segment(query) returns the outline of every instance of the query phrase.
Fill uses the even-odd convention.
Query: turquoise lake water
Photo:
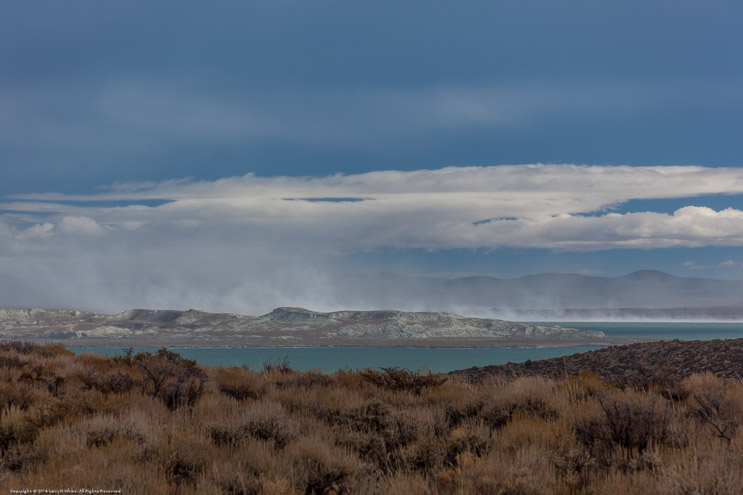
[[[292,368],[298,370],[317,369],[330,372],[345,368],[356,369],[390,367],[406,368],[413,371],[424,370],[444,372],[476,366],[543,359],[597,349],[597,346],[571,346],[565,347],[521,348],[434,348],[390,347],[319,347],[283,348],[271,347],[232,348],[168,348],[187,358],[193,359],[202,364],[214,366],[247,366],[253,369],[260,369],[264,363],[279,363],[286,359]],[[122,353],[122,348],[67,347],[76,353],[91,352],[109,355],[118,355]],[[154,352],[157,348],[134,348],[135,352]]]
[[[428,370],[443,372],[477,366],[544,359],[594,350],[602,346],[575,346],[553,347],[540,347],[449,348],[390,347],[274,347],[214,348],[175,347],[169,348],[185,357],[209,366],[247,366],[253,369],[260,369],[264,363],[277,363],[286,360],[292,368],[298,370],[317,369],[330,372],[345,368],[354,369],[391,367],[395,366],[412,370]],[[558,322],[560,326],[589,330],[601,330],[611,337],[642,337],[667,339],[700,340],[743,337],[743,323],[689,323],[667,322],[656,323],[610,322]],[[116,347],[67,347],[77,353],[90,352],[109,355],[120,355],[124,349]],[[134,352],[155,352],[156,348],[139,347]]]

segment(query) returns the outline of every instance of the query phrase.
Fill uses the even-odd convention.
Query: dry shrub
[[[43,399],[44,395],[40,393],[32,386],[27,383],[20,382],[16,382],[12,381],[0,382],[0,411],[7,409],[14,406],[22,410],[26,410],[35,403]]]
[[[151,395],[160,398],[169,409],[173,410],[183,405],[192,406],[202,394],[207,375],[195,361],[187,359],[162,347],[155,355],[148,353],[140,353],[133,357],[134,361],[142,371],[145,391]]]
[[[650,445],[657,444],[677,446],[682,443],[681,435],[672,423],[676,418],[667,400],[656,395],[627,391],[609,396],[599,396],[598,401],[601,414],[580,418],[573,425],[577,440],[589,450],[602,466],[609,467],[615,459],[614,455],[618,450],[624,458],[638,458]]]
[[[648,490],[644,493],[657,493],[665,495],[686,494],[709,494],[732,495],[740,494],[743,486],[743,469],[741,469],[740,459],[721,455],[714,451],[704,451],[700,449],[692,448],[676,453],[672,461],[657,473],[657,484],[654,490]]]
[[[586,373],[560,381],[538,378],[498,379],[471,385],[456,379],[426,383],[427,376],[389,370],[359,373],[345,370],[329,375],[316,372],[297,373],[279,365],[258,372],[237,368],[208,369],[211,382],[199,373],[204,371],[170,351],[116,358],[89,355],[71,356],[57,348],[43,355],[35,347],[18,344],[0,346],[0,392],[0,485],[7,489],[47,489],[51,487],[122,488],[125,493],[234,494],[334,493],[477,494],[576,493],[738,493],[743,479],[743,438],[737,431],[743,408],[743,385],[707,375],[691,376],[672,392],[658,383],[630,385],[619,391],[596,374]],[[166,390],[184,376],[174,394]],[[189,379],[198,393],[188,396]]]
[[[585,370],[578,373],[577,377],[570,376],[558,383],[558,390],[563,391],[568,397],[571,402],[575,403],[587,400],[596,397],[600,392],[605,392],[611,388],[611,385],[606,381],[597,373]]]
[[[669,365],[658,367],[650,367],[641,362],[637,363],[614,380],[617,386],[621,388],[631,388],[635,390],[643,391],[656,390],[663,391],[668,399],[677,391],[680,384],[682,375],[676,367]]]
[[[304,372],[296,373],[295,374],[294,384],[299,388],[307,388],[318,387],[325,388],[331,386],[334,382],[333,376],[314,370]]]
[[[182,411],[185,415],[184,421],[186,421],[195,428],[200,428],[205,432],[207,426],[223,422],[230,422],[239,415],[239,411],[251,403],[239,402],[232,398],[219,392],[214,382],[207,382],[204,393],[201,398],[192,408],[180,409],[179,415]],[[164,414],[170,417],[170,411],[165,408]],[[164,406],[163,402],[159,400],[156,404]]]
[[[79,379],[86,388],[98,390],[105,395],[112,393],[119,394],[129,392],[134,385],[134,381],[130,375],[116,371],[106,372],[101,372],[91,368],[78,375]]]
[[[13,472],[29,471],[41,463],[46,459],[47,453],[32,444],[17,444],[2,452],[2,458],[0,465],[4,469]]]
[[[515,455],[496,453],[486,458],[476,458],[466,453],[459,456],[456,474],[456,482],[459,486],[459,490],[454,493],[467,493],[487,495],[498,495],[507,494],[520,495],[550,493],[556,493],[556,477],[552,467],[541,449],[535,448],[519,450]]]
[[[225,461],[216,461],[212,463],[211,472],[209,478],[202,479],[197,486],[198,493],[221,493],[233,495],[260,495],[263,493],[262,484],[258,478],[249,471],[247,471],[233,462]]]
[[[91,369],[102,373],[106,373],[118,367],[116,361],[107,356],[90,353],[84,353],[77,356],[77,361],[83,365],[87,369]]]
[[[283,374],[292,374],[293,371],[287,356],[280,361],[270,361],[262,364],[262,372],[264,375]]]
[[[589,454],[585,449],[574,446],[562,445],[559,449],[555,449],[551,454],[550,459],[555,472],[556,476],[573,494],[585,488],[595,476],[597,465],[596,459]]]
[[[276,390],[272,392],[270,398],[279,402],[292,414],[306,415],[328,424],[333,424],[340,415],[351,409],[360,407],[369,400],[357,390],[348,390],[335,385],[325,388],[321,387],[295,388]]]
[[[11,406],[0,413],[0,452],[4,452],[12,446],[24,443],[30,443],[35,439],[39,429],[32,418],[31,413],[23,411],[19,408],[15,406]]]
[[[121,489],[123,493],[168,493],[168,485],[163,470],[156,465],[143,465],[135,460],[139,447],[127,439],[118,439],[105,446],[98,448],[80,450],[75,456],[49,456],[46,461],[25,474],[22,479],[17,478],[10,481],[4,488],[15,489],[37,489],[42,490],[61,487],[73,487],[77,489]]]
[[[387,367],[378,371],[374,369],[368,369],[360,371],[359,374],[364,380],[381,388],[394,391],[407,391],[419,395],[424,388],[440,386],[447,381],[447,377],[441,374],[425,373],[417,373],[395,367]]]
[[[59,356],[74,356],[74,352],[67,350],[63,344],[56,343],[58,344],[47,344],[36,347],[33,352],[43,357],[48,358]]]
[[[518,415],[529,415],[548,420],[556,419],[558,414],[556,410],[550,407],[543,399],[530,397],[525,397],[510,401],[498,403],[488,404],[482,412],[482,417],[486,423],[493,429],[497,429],[505,427],[511,419]]]
[[[399,449],[414,439],[415,435],[408,431],[398,435],[393,414],[393,408],[375,398],[360,405],[343,410],[328,418],[333,430],[334,435],[338,444],[349,448],[357,452],[359,456],[369,462],[382,472],[389,473],[400,463],[400,454]]]
[[[141,421],[138,422],[132,421],[130,417],[125,419],[108,414],[104,415],[98,415],[83,423],[82,433],[84,434],[87,448],[105,446],[117,439],[127,439],[139,444],[143,444],[146,438],[147,430],[143,428]]]
[[[448,422],[451,427],[455,427],[472,418],[479,418],[482,416],[482,412],[488,402],[486,398],[480,396],[472,398],[466,398],[448,405],[446,408],[446,414]]]
[[[424,436],[419,438],[414,442],[402,449],[401,456],[402,462],[397,471],[410,472],[414,472],[427,478],[444,468],[447,458],[447,446],[444,440],[440,437],[428,437]]]
[[[518,415],[527,415],[551,421],[559,417],[558,411],[552,404],[553,386],[542,378],[526,377],[515,380],[498,393],[493,393],[490,399],[483,409],[480,415],[487,425],[494,429],[503,428],[514,417]]]
[[[526,414],[516,414],[506,426],[496,433],[495,437],[496,443],[496,447],[505,452],[515,452],[525,446],[536,446],[542,448],[546,452],[550,450],[554,441],[556,436],[551,423],[541,418]]]
[[[740,419],[743,409],[740,402],[729,390],[729,383],[709,373],[694,375],[686,379],[683,384],[683,388],[689,397],[689,413],[703,424],[717,437],[724,440],[729,444],[732,440],[740,424]]]
[[[5,352],[11,352],[19,354],[30,354],[36,350],[39,346],[35,343],[30,341],[10,340],[12,341],[6,341],[0,342],[0,351]]]
[[[363,473],[363,465],[356,455],[349,450],[332,445],[323,438],[314,434],[301,438],[287,447],[286,458],[292,463],[295,479],[295,483],[300,490],[307,494],[344,493],[344,488],[351,480],[353,476]]]
[[[383,486],[383,491],[379,492],[391,495],[431,495],[433,492],[430,486],[423,478],[413,475],[398,473],[389,478]]]
[[[200,436],[189,435],[187,431],[178,429],[170,432],[158,446],[156,461],[163,470],[167,479],[177,485],[186,484],[195,485],[212,463],[217,453],[213,446],[204,438]]]
[[[298,435],[296,426],[286,413],[281,404],[264,401],[250,406],[242,410],[238,418],[228,423],[213,424],[208,429],[210,438],[217,445],[229,445],[234,446],[240,443],[243,439],[251,437],[260,440],[269,442],[280,449],[284,447]]]
[[[27,412],[22,411],[14,405],[0,413],[0,466],[5,470],[17,472],[41,461],[46,453],[32,445],[40,430],[34,425]]]
[[[469,424],[465,424],[457,427],[451,431],[447,440],[446,464],[452,466],[456,464],[458,456],[466,452],[475,457],[483,457],[487,455],[492,445],[492,433],[490,429],[480,422],[476,422],[470,421]]]
[[[20,359],[17,355],[13,354],[8,354],[4,353],[0,355],[0,368],[14,369],[12,368],[21,369],[29,362],[25,359]]]
[[[259,399],[266,391],[261,379],[255,372],[245,368],[225,368],[221,367],[212,371],[211,376],[215,381],[220,392],[239,401],[250,399]]]

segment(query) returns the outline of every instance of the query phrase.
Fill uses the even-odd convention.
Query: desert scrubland
[[[743,484],[743,434],[738,430],[743,406],[743,385],[739,380],[701,373],[678,376],[668,373],[645,373],[631,380],[605,379],[595,372],[583,371],[555,376],[480,376],[413,373],[396,369],[333,372],[294,372],[287,363],[267,363],[260,371],[243,368],[204,368],[169,351],[114,357],[85,354],[77,356],[60,345],[39,345],[18,341],[0,342],[0,484],[5,490],[118,489],[123,493],[338,494],[480,494],[739,493]]]

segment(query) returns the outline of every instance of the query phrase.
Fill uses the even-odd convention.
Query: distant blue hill
[[[453,311],[466,314],[481,311],[495,311],[503,313],[556,315],[569,309],[575,315],[595,313],[599,310],[611,313],[617,317],[629,311],[650,318],[656,318],[670,311],[679,317],[730,318],[743,318],[743,281],[680,277],[654,270],[643,270],[618,277],[604,277],[558,273],[542,273],[514,279],[502,279],[485,276],[474,276],[450,279],[444,279],[388,275],[356,277],[352,280],[347,278],[341,285],[350,287],[336,298],[343,307],[390,307],[421,310]]]

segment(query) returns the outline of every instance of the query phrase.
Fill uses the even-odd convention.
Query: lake
[[[317,369],[330,372],[346,368],[352,369],[398,367],[413,370],[428,370],[444,372],[476,366],[552,358],[597,349],[602,346],[548,346],[544,347],[443,348],[397,347],[273,347],[215,348],[173,347],[169,348],[185,357],[209,366],[247,366],[253,369],[260,369],[264,363],[278,363],[286,360],[292,368],[298,370]],[[585,330],[601,330],[611,337],[639,337],[691,340],[702,340],[743,337],[743,323],[627,322],[531,322],[535,324],[553,324]],[[67,347],[77,353],[90,352],[108,355],[120,355],[124,349],[116,347]],[[157,348],[136,347],[134,352],[155,352]]]

